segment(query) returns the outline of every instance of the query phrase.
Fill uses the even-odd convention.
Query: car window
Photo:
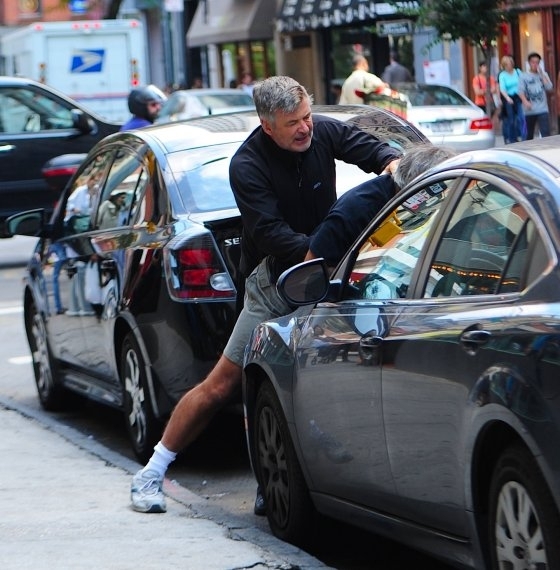
[[[214,94],[203,94],[201,95],[196,93],[192,94],[199,99],[205,107],[212,109],[232,107],[251,106],[255,106],[251,96],[240,91],[240,94],[233,94],[229,93],[225,94],[220,93]]]
[[[43,94],[30,89],[15,87],[0,89],[0,132],[13,133],[23,133],[45,131],[56,129],[66,129],[73,128],[73,118],[70,110],[59,103]]]
[[[427,186],[401,203],[399,207],[378,224],[374,228],[360,248],[350,274],[350,279],[346,294],[347,298],[378,299],[394,299],[406,297],[414,270],[435,215],[448,197],[448,182],[442,181]]]
[[[547,262],[544,245],[529,214],[514,198],[498,188],[484,182],[473,180],[467,187],[445,229],[431,265],[429,277],[424,296],[428,297],[494,294],[521,291],[529,279],[533,279],[543,271]]]
[[[149,177],[138,157],[134,154],[122,150],[117,152],[108,174],[107,179],[100,200],[96,220],[96,228],[101,229],[128,225],[131,218],[131,212],[134,212]]]

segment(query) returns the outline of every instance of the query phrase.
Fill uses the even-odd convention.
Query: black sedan
[[[123,410],[135,454],[144,463],[161,434],[162,423],[185,391],[202,380],[220,356],[235,322],[241,224],[228,176],[230,158],[258,121],[255,111],[158,126],[112,135],[94,147],[70,182],[49,223],[45,222],[45,211],[37,210],[13,217],[8,224],[12,234],[41,236],[28,266],[24,295],[25,323],[40,401],[46,409],[55,410],[71,403],[70,394],[76,393]],[[401,149],[425,138],[413,126],[386,112],[365,107],[317,107],[313,111],[332,114],[345,121],[351,121]],[[367,176],[361,170],[342,163],[338,167],[339,191],[347,188]]]
[[[255,330],[246,355],[243,390],[251,459],[266,500],[268,521],[275,536],[302,545],[316,538],[314,517],[319,513],[354,524],[428,552],[461,568],[524,569],[560,569],[560,381],[560,137],[551,137],[497,149],[468,153],[452,158],[415,181],[393,199],[364,232],[331,276],[322,260],[311,260],[283,273],[277,287],[296,310],[287,317],[264,323]]]
[[[9,77],[0,77],[0,237],[7,237],[3,227],[5,218],[24,209],[32,207],[48,209],[51,213],[59,194],[56,182],[66,176],[69,164],[58,160],[51,164],[51,159],[64,154],[86,153],[100,140],[119,129],[119,124],[106,121],[96,116],[65,95],[45,85],[28,79]],[[42,170],[47,162],[47,169]]]

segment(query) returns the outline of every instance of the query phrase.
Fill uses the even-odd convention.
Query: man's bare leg
[[[170,464],[175,458],[178,452],[194,441],[207,426],[214,416],[232,397],[240,385],[242,376],[241,367],[222,355],[205,380],[186,393],[175,406],[161,439],[154,449],[154,453],[145,467],[136,473],[133,479],[131,489],[132,508],[140,512],[160,513],[166,511],[166,503],[162,487],[165,474]]]
[[[177,453],[193,442],[208,425],[216,413],[228,402],[240,385],[242,376],[241,367],[231,361],[226,356],[222,356],[203,382],[194,387],[183,396],[174,409],[162,436],[161,441],[166,448]]]

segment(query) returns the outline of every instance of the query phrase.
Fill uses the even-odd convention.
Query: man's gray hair
[[[313,100],[304,87],[298,83],[295,79],[285,76],[273,76],[254,84],[253,97],[257,112],[260,118],[268,121],[274,123],[276,112],[293,113],[303,101],[307,100],[311,105]]]
[[[404,188],[409,182],[445,160],[454,156],[458,153],[452,149],[447,147],[436,146],[430,143],[425,143],[416,145],[407,150],[401,159],[393,176],[394,182],[399,189]]]

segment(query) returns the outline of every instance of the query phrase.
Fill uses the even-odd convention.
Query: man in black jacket
[[[303,86],[290,77],[274,76],[255,85],[253,95],[261,125],[249,135],[232,159],[230,166],[230,181],[243,221],[241,270],[246,279],[244,305],[223,355],[204,381],[185,394],[176,406],[148,464],[134,476],[131,489],[133,509],[143,512],[166,512],[162,483],[166,470],[178,452],[192,442],[205,428],[218,410],[224,406],[240,387],[244,349],[255,326],[264,320],[292,312],[276,293],[275,282],[282,270],[303,260],[309,248],[309,236],[326,215],[336,199],[335,176],[335,158],[356,164],[367,172],[394,172],[401,153],[356,127],[327,117],[312,117],[311,110],[312,99]],[[258,495],[255,507],[256,514],[264,514],[264,503]]]

